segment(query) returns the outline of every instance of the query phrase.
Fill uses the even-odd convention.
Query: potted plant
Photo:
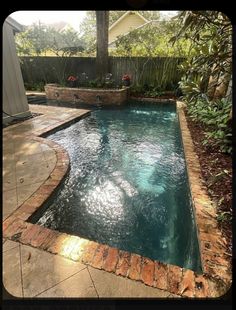
[[[125,74],[124,76],[123,74],[122,81],[124,86],[130,86],[131,77],[127,74]]]
[[[78,82],[78,78],[74,76],[69,76],[67,80],[68,84],[68,86],[73,88],[76,87],[77,87]]]

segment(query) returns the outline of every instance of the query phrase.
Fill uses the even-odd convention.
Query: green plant
[[[215,175],[210,175],[212,176],[208,179],[207,183],[209,188],[210,187],[211,187],[216,183],[229,176],[230,176],[229,171],[225,169],[224,170],[220,172]],[[218,203],[218,206],[221,205],[221,204],[224,199],[224,197],[222,197]]]
[[[106,81],[104,87],[107,88],[114,88],[115,86],[115,82],[112,80],[108,81]]]
[[[213,102],[210,102],[206,100],[200,100],[188,104],[188,113],[194,121],[199,121],[206,126],[205,133],[205,138],[202,145],[206,145],[209,143],[214,146],[218,146],[222,152],[227,153],[232,153],[232,130],[229,117],[232,105],[231,101],[225,99],[221,99]]]
[[[217,218],[218,222],[231,222],[232,220],[232,216],[231,212],[227,211],[221,211],[223,212],[219,212],[219,215],[218,213]]]
[[[115,84],[114,80],[110,79],[109,80],[107,79],[96,79],[92,80],[86,81],[87,82],[81,85],[80,83],[81,86],[91,87],[89,88],[115,88]]]
[[[97,80],[91,80],[88,82],[88,86],[92,88],[96,88],[97,86]]]
[[[159,86],[150,85],[148,89],[144,92],[144,95],[150,97],[156,97],[160,96],[164,94],[164,90]]]
[[[153,89],[155,90],[146,91],[144,94],[145,96],[152,97],[158,97],[163,95],[165,93],[163,91],[157,90]]]
[[[211,101],[217,98],[223,98],[227,96],[229,83],[232,78],[232,25],[227,16],[220,12],[216,11],[181,11],[176,18],[179,20],[180,26],[179,34],[171,39],[172,42],[178,42],[180,38],[184,37],[192,40],[193,44],[194,52],[186,61],[181,64],[180,69],[184,72],[184,76],[180,82],[180,86],[187,101],[197,101],[198,99],[207,98]]]
[[[146,89],[145,86],[144,84],[144,86],[140,85],[132,85],[130,89],[132,95],[133,94],[139,94],[144,93]]]
[[[38,82],[36,83],[25,83],[24,85],[26,90],[37,91],[44,91],[44,89],[45,83],[43,82]]]

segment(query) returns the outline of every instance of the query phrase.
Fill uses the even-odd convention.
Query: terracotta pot
[[[124,80],[122,81],[124,86],[130,86],[130,80]]]
[[[68,87],[74,88],[77,87],[77,81],[68,81]]]

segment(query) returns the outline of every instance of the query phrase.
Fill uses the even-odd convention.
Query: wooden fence
[[[180,79],[183,73],[178,69],[178,65],[183,61],[183,58],[165,57],[155,57],[151,58],[145,57],[109,57],[109,72],[112,73],[112,78],[118,86],[121,84],[121,79],[124,74],[129,74],[132,78],[132,84],[136,86],[138,85],[143,86],[144,84],[158,86],[162,89],[170,90],[177,86]],[[55,57],[31,57],[25,56],[20,58],[20,60],[23,77],[25,84],[32,85],[40,83],[63,83],[69,75],[81,75],[84,71],[90,80],[94,80],[96,77],[96,58],[92,57],[71,57],[67,58]]]

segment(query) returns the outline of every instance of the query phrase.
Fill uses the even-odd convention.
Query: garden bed
[[[204,146],[202,143],[205,137],[204,134],[205,127],[199,123],[195,122],[185,113],[187,120],[189,129],[191,133],[195,149],[200,161],[202,177],[207,188],[209,195],[217,206],[218,224],[224,235],[228,243],[229,253],[232,249],[232,225],[231,221],[232,215],[232,160],[231,156],[227,154],[221,153],[217,147],[214,147],[209,144]]]

